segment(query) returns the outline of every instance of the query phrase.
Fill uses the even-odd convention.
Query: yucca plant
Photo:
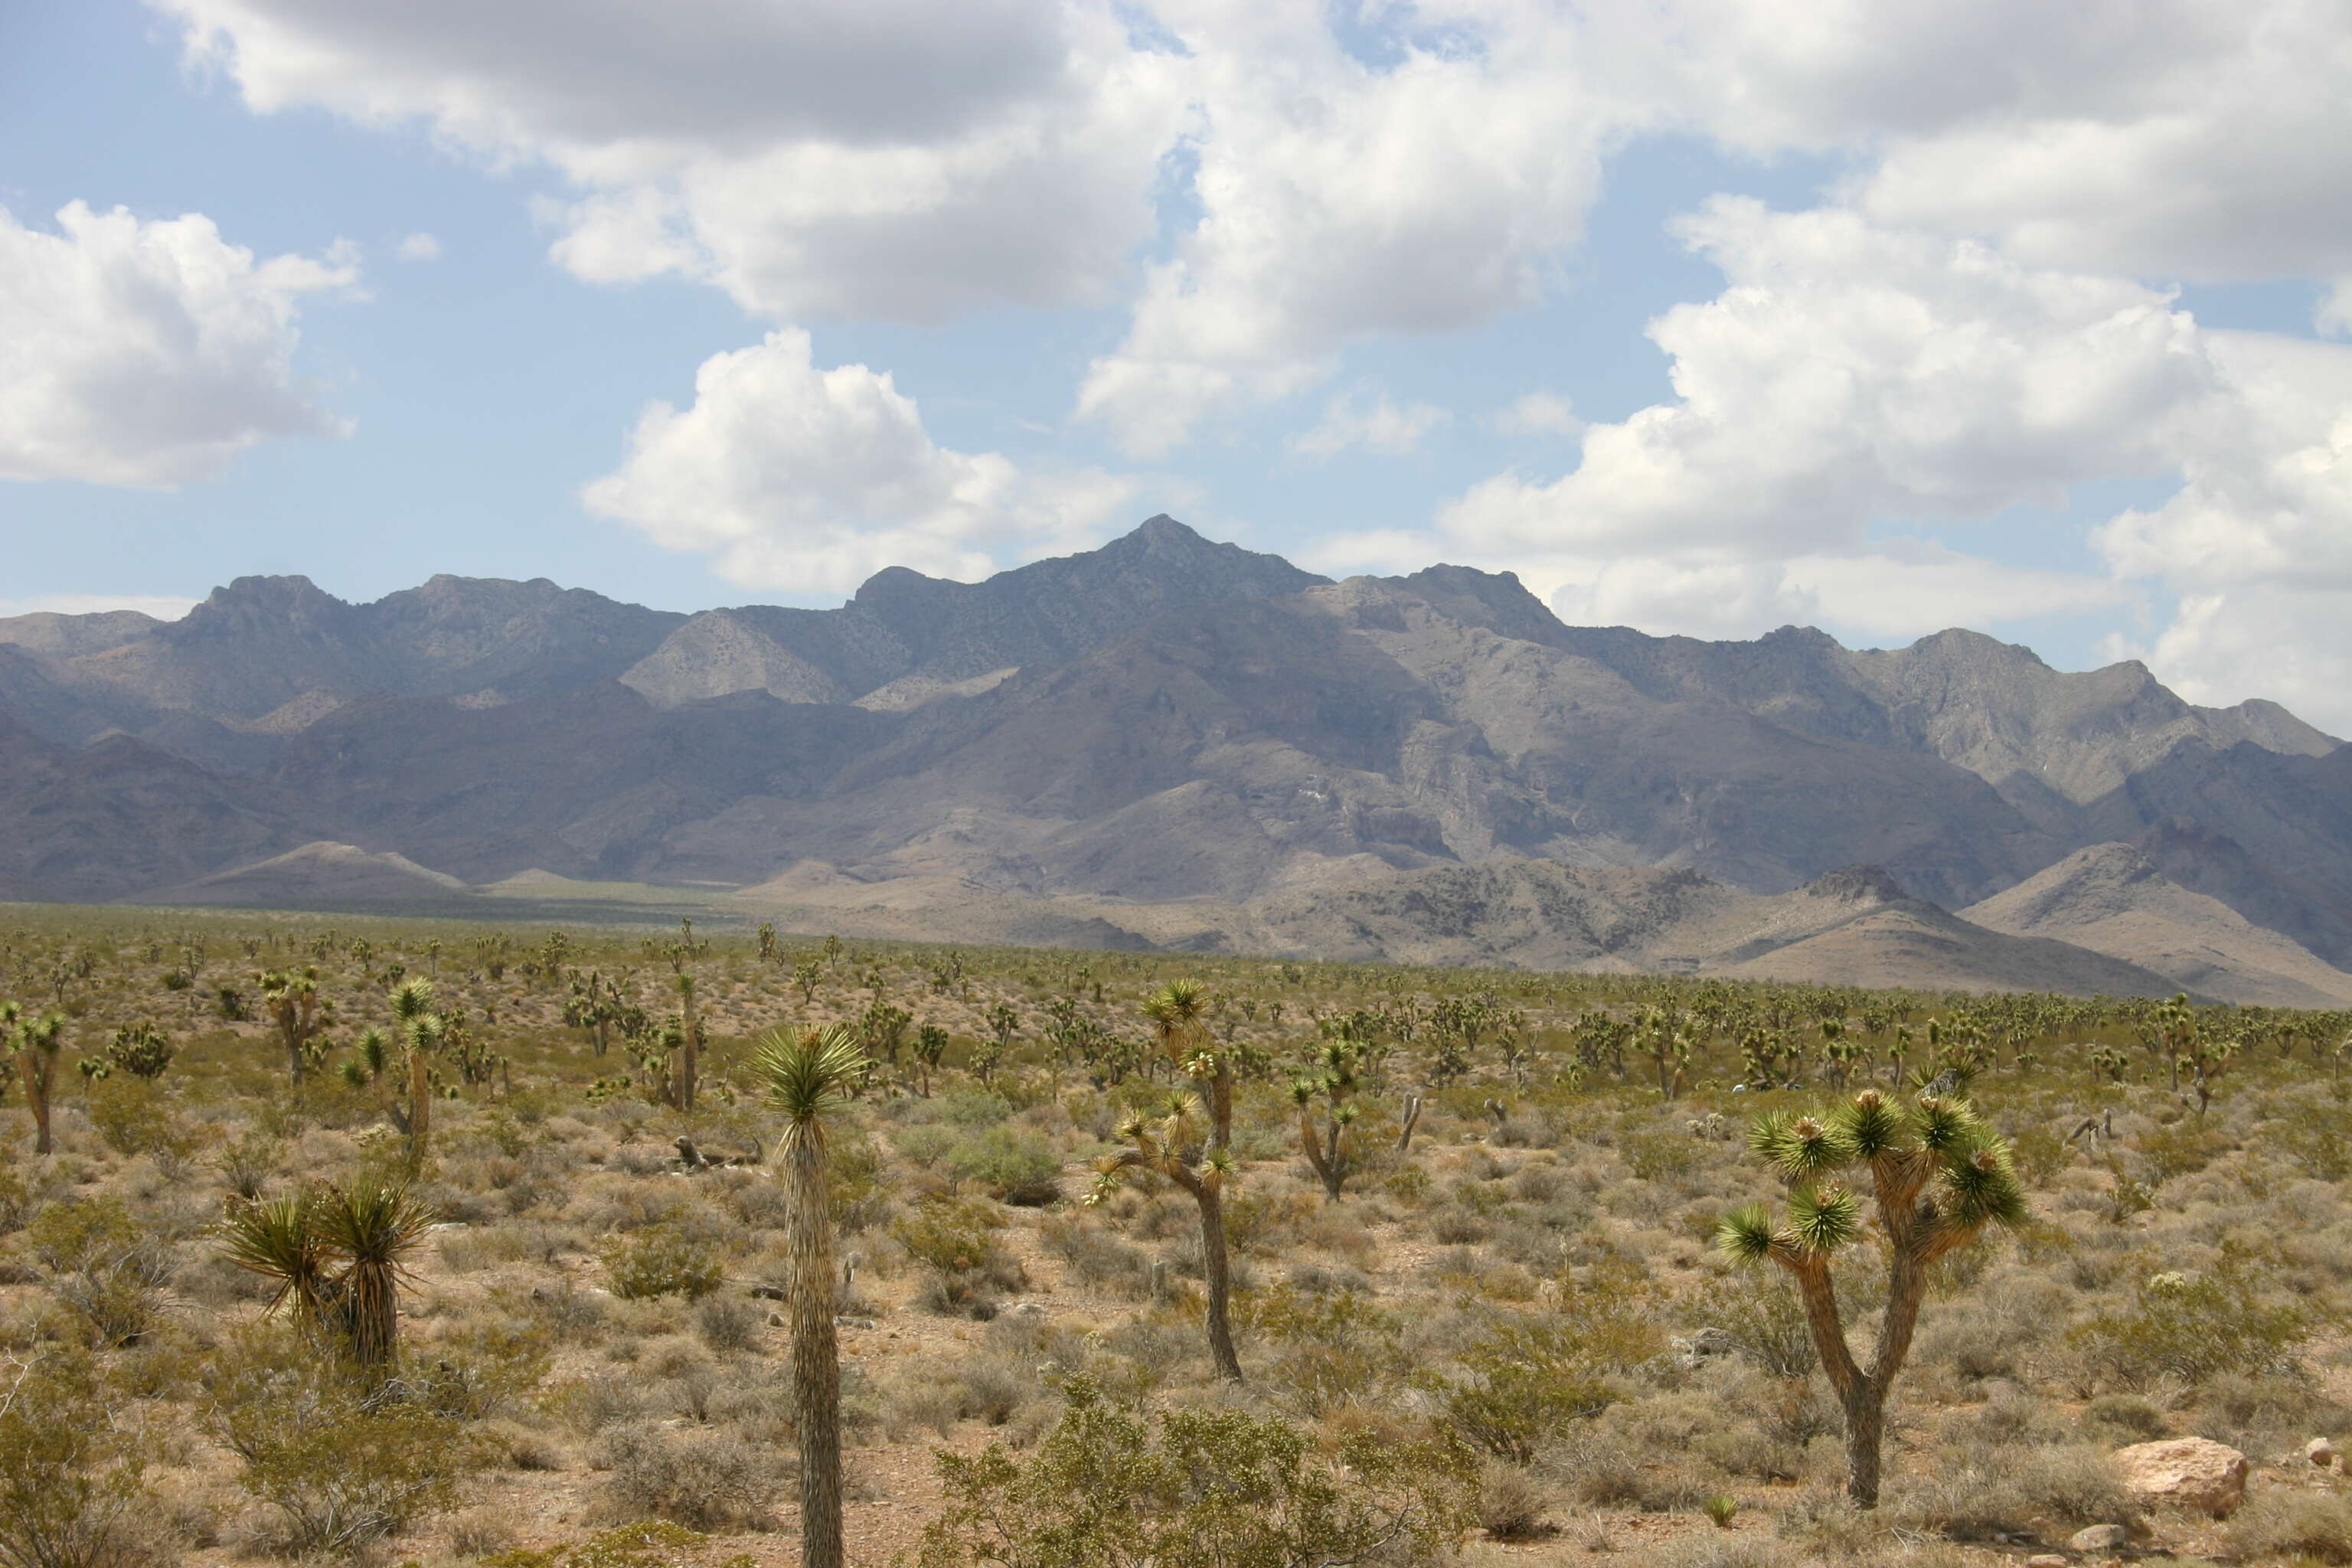
[[[1742,1206],[1720,1222],[1717,1247],[1732,1261],[1749,1266],[1770,1259],[1792,1276],[1820,1362],[1844,1411],[1849,1495],[1861,1508],[1875,1507],[1879,1489],[1885,1403],[1910,1348],[1931,1264],[1977,1238],[1989,1225],[2016,1226],[2027,1212],[2007,1145],[1962,1099],[1923,1095],[1909,1105],[1870,1089],[1822,1114],[1770,1113],[1753,1125],[1748,1146],[1783,1178],[1789,1192],[1780,1213],[1761,1203]],[[1837,1253],[1865,1233],[1858,1197],[1848,1178],[1867,1179],[1875,1213],[1869,1233],[1886,1256],[1887,1296],[1870,1363],[1857,1364],[1847,1341],[1832,1275]]]
[[[778,1029],[756,1047],[751,1068],[785,1120],[777,1148],[790,1186],[787,1229],[793,1393],[799,1441],[802,1561],[806,1568],[841,1568],[844,1562],[838,1355],[835,1328],[834,1237],[829,1176],[829,1123],[845,1110],[869,1066],[856,1031],[846,1024],[796,1035]]]
[[[324,1240],[313,1224],[314,1195],[304,1192],[267,1200],[249,1200],[236,1205],[219,1232],[223,1256],[231,1263],[271,1281],[277,1288],[264,1310],[271,1314],[286,1309],[298,1325],[308,1331],[326,1332],[333,1318],[333,1304],[340,1300],[341,1283],[328,1273],[331,1260]]]
[[[437,1217],[435,1211],[400,1183],[363,1182],[349,1187],[330,1186],[311,1207],[312,1225],[328,1249],[344,1263],[341,1282],[348,1346],[353,1359],[362,1367],[382,1368],[396,1361],[398,1347],[397,1287],[405,1275],[407,1257],[421,1245]]]
[[[237,1205],[220,1232],[223,1250],[228,1260],[278,1284],[270,1310],[289,1306],[298,1324],[330,1336],[358,1367],[375,1373],[393,1365],[398,1354],[398,1288],[406,1276],[406,1260],[429,1233],[437,1214],[400,1182],[369,1181]]]
[[[1086,1201],[1097,1205],[1116,1190],[1129,1169],[1149,1170],[1170,1179],[1193,1197],[1200,1211],[1207,1300],[1204,1328],[1218,1376],[1236,1384],[1243,1379],[1229,1322],[1230,1279],[1223,1212],[1223,1192],[1238,1170],[1230,1150],[1234,1078],[1230,1048],[1221,1048],[1206,1022],[1208,993],[1197,983],[1179,981],[1166,985],[1145,1004],[1143,1011],[1156,1027],[1163,1050],[1177,1068],[1202,1085],[1205,1094],[1178,1093],[1171,1097],[1160,1118],[1133,1114],[1118,1126],[1118,1136],[1132,1146],[1097,1162],[1097,1180]]]

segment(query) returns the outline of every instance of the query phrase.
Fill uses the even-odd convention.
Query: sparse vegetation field
[[[318,1562],[576,1568],[800,1563],[803,1438],[837,1420],[847,1562],[864,1564],[1664,1563],[1725,1567],[2221,1557],[2250,1563],[2352,1563],[2352,1487],[2330,1444],[2352,1432],[2350,1015],[2025,995],[1933,994],[1672,978],[1349,966],[1173,955],[896,946],[741,930],[570,928],[8,906],[0,930],[0,1566]],[[2193,1436],[2249,1460],[2242,1502],[2158,1500],[2126,1448]],[[829,1322],[840,1362],[834,1417],[793,1356]],[[821,1181],[793,1137],[824,1127]],[[1852,1350],[1823,1371],[1825,1321]]]

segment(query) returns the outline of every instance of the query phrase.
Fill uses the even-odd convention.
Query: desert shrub
[[[1148,1284],[1149,1263],[1144,1254],[1090,1220],[1073,1215],[1047,1217],[1040,1227],[1040,1241],[1047,1252],[1062,1260],[1073,1279],[1088,1287],[1116,1289],[1127,1294],[1140,1294]]]
[[[54,1203],[39,1212],[26,1229],[26,1245],[48,1273],[51,1294],[81,1324],[95,1343],[111,1346],[133,1345],[151,1331],[167,1299],[165,1290],[177,1270],[177,1259],[166,1244],[144,1233],[121,1198],[106,1196]]]
[[[1807,1377],[1815,1367],[1816,1354],[1801,1303],[1792,1286],[1782,1279],[1749,1271],[1722,1272],[1710,1279],[1690,1300],[1686,1317],[1697,1325],[1720,1329],[1731,1336],[1739,1354],[1778,1378]]]
[[[1632,1173],[1640,1180],[1668,1184],[1696,1170],[1704,1147],[1685,1131],[1659,1128],[1630,1131],[1620,1140],[1619,1151]]]
[[[921,1169],[928,1170],[937,1165],[963,1141],[953,1129],[937,1122],[925,1122],[903,1128],[892,1137],[892,1147],[899,1157]]]
[[[706,1534],[667,1521],[641,1521],[610,1529],[580,1542],[541,1548],[513,1548],[482,1559],[483,1568],[667,1568],[709,1539]],[[749,1553],[740,1553],[722,1562],[719,1568],[751,1568],[752,1561]]]
[[[994,1205],[985,1201],[931,1198],[919,1203],[893,1221],[889,1234],[933,1276],[926,1301],[936,1310],[952,1310],[985,1302],[990,1289],[1017,1290],[1026,1280],[1016,1260],[998,1244],[994,1233],[1003,1223]]]
[[[1059,1162],[1045,1141],[1036,1134],[1000,1124],[958,1142],[944,1156],[948,1171],[960,1182],[979,1186],[1002,1202],[1032,1207],[1051,1204],[1059,1194]]]
[[[1401,1370],[1397,1321],[1364,1296],[1350,1290],[1320,1295],[1279,1286],[1244,1296],[1235,1311],[1238,1321],[1276,1352],[1267,1376],[1285,1404],[1297,1414],[1317,1418],[1338,1407],[1370,1396]]]
[[[729,1432],[692,1430],[677,1432],[635,1424],[606,1433],[600,1458],[608,1469],[603,1503],[610,1512],[631,1518],[652,1515],[700,1531],[733,1525],[758,1528],[768,1523],[767,1510],[780,1480],[769,1454]]]
[[[2136,1394],[2111,1394],[2097,1396],[2087,1403],[2081,1417],[2084,1428],[2095,1431],[2104,1428],[2132,1441],[2151,1440],[2167,1436],[2169,1429],[2162,1409],[2146,1398]]]
[[[162,1161],[184,1161],[203,1146],[204,1133],[177,1116],[154,1085],[136,1078],[99,1079],[90,1086],[86,1109],[92,1127],[108,1146],[125,1158],[152,1154]]]
[[[2096,1378],[2116,1387],[2137,1390],[2170,1376],[2193,1384],[2224,1373],[2259,1373],[2294,1371],[2298,1364],[2295,1352],[2312,1327],[2307,1310],[2297,1303],[2266,1301],[2256,1277],[2236,1258],[2228,1258],[2202,1274],[2158,1273],[2142,1280],[2129,1307],[2092,1317],[2069,1331],[2068,1341]]]
[[[1501,1313],[1454,1357],[1462,1369],[1459,1376],[1423,1373],[1419,1381],[1437,1394],[1452,1424],[1466,1441],[1492,1454],[1525,1465],[1539,1444],[1570,1421],[1596,1415],[1618,1397],[1607,1380],[1660,1352],[1664,1341],[1653,1316],[1638,1301],[1636,1281],[1627,1275],[1599,1276],[1557,1311],[1538,1314]]]
[[[55,1352],[29,1360],[0,1357],[0,1560],[14,1568],[133,1568],[150,1559],[138,1518],[146,1500],[142,1444],[119,1418],[125,1399],[107,1384],[100,1368],[84,1354]]]
[[[1328,1454],[1297,1426],[1236,1409],[1149,1412],[1112,1403],[1083,1377],[1070,1382],[1065,1411],[1024,1464],[996,1445],[971,1458],[942,1453],[938,1459],[947,1506],[924,1531],[917,1559],[921,1568],[955,1568],[1005,1562],[1056,1568],[1111,1563],[1215,1563],[1232,1568],[1283,1568],[1298,1563],[1361,1561],[1384,1543],[1430,1556],[1457,1541],[1475,1508],[1476,1479],[1469,1456],[1455,1444],[1349,1438]]]
[[[2339,1494],[2273,1489],[2254,1495],[2231,1522],[2229,1536],[2240,1560],[2291,1560],[2299,1563],[2352,1564],[2352,1499]]]
[[[1550,1502],[1549,1491],[1522,1467],[1490,1458],[1479,1466],[1477,1522],[1491,1539],[1514,1542],[1533,1539],[1543,1531],[1544,1514]]]
[[[721,1354],[749,1349],[756,1342],[758,1331],[764,1319],[761,1311],[747,1301],[713,1295],[698,1302],[695,1313],[696,1332],[709,1349]]]
[[[2088,1524],[2123,1521],[2133,1510],[2104,1450],[2084,1446],[2003,1447],[1947,1450],[1928,1474],[1902,1492],[1889,1511],[1891,1523],[1967,1542],[2043,1531],[2062,1536]]]
[[[624,1300],[639,1300],[675,1294],[697,1300],[718,1289],[723,1279],[723,1268],[713,1250],[666,1223],[611,1240],[601,1254],[612,1292]]]
[[[239,1339],[209,1372],[211,1434],[243,1461],[239,1486],[279,1517],[282,1547],[289,1553],[346,1553],[455,1505],[464,1479],[494,1460],[492,1446],[457,1417],[436,1411],[407,1390],[364,1384],[334,1360],[322,1360],[292,1337],[255,1334]]]

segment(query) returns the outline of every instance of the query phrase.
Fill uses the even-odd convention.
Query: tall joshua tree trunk
[[[838,1352],[835,1325],[834,1226],[830,1210],[828,1120],[845,1108],[868,1067],[855,1031],[840,1025],[794,1038],[782,1030],[767,1037],[754,1059],[754,1069],[766,1081],[770,1099],[785,1115],[779,1142],[791,1194],[786,1244],[791,1266],[791,1324],[793,1405],[800,1449],[800,1498],[803,1568],[844,1568]]]

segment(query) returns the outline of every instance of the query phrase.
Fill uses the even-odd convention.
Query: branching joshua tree
[[[1118,1135],[1133,1145],[1097,1162],[1097,1179],[1086,1202],[1097,1205],[1115,1191],[1128,1170],[1141,1168],[1163,1175],[1192,1194],[1200,1211],[1207,1300],[1205,1331],[1218,1375],[1237,1384],[1243,1378],[1229,1323],[1230,1279],[1222,1194],[1238,1169],[1230,1150],[1233,1096],[1232,1049],[1219,1046],[1206,1021],[1207,994],[1197,983],[1180,981],[1166,985],[1145,1004],[1144,1011],[1157,1030],[1163,1051],[1179,1070],[1202,1085],[1206,1093],[1173,1093],[1160,1119],[1133,1114],[1118,1128]]]
[[[834,1224],[830,1205],[828,1124],[845,1110],[869,1068],[854,1028],[836,1025],[796,1037],[779,1029],[757,1047],[751,1066],[785,1121],[777,1144],[789,1185],[787,1247],[791,1268],[792,1373],[800,1451],[802,1560],[806,1568],[842,1568],[844,1559],[838,1358],[835,1324]]]
[[[1327,1039],[1317,1053],[1317,1070],[1294,1079],[1290,1092],[1298,1110],[1302,1150],[1323,1186],[1328,1202],[1338,1202],[1346,1181],[1360,1163],[1353,1128],[1360,1111],[1350,1100],[1358,1086],[1361,1047],[1349,1038]],[[1321,1101],[1321,1124],[1318,1128],[1318,1101]]]
[[[1988,1225],[2013,1226],[2024,1219],[2025,1205],[2006,1143],[1961,1099],[1923,1096],[1908,1106],[1874,1089],[1863,1091],[1822,1115],[1769,1114],[1753,1125],[1748,1146],[1781,1176],[1789,1189],[1781,1214],[1760,1203],[1742,1206],[1721,1221],[1717,1245],[1728,1258],[1747,1266],[1770,1259],[1792,1275],[1819,1360],[1844,1411],[1849,1495],[1860,1507],[1874,1507],[1878,1498],[1885,1401],[1908,1354],[1930,1264],[1977,1238]],[[1888,1295],[1869,1366],[1857,1364],[1847,1342],[1832,1276],[1837,1253],[1865,1232],[1851,1175],[1867,1179],[1876,1216],[1868,1232],[1886,1255]]]
[[[290,1079],[299,1085],[321,1052],[321,1038],[332,1020],[333,1007],[318,994],[316,969],[307,967],[301,971],[279,970],[261,974],[257,983],[267,1014],[287,1053]]]

